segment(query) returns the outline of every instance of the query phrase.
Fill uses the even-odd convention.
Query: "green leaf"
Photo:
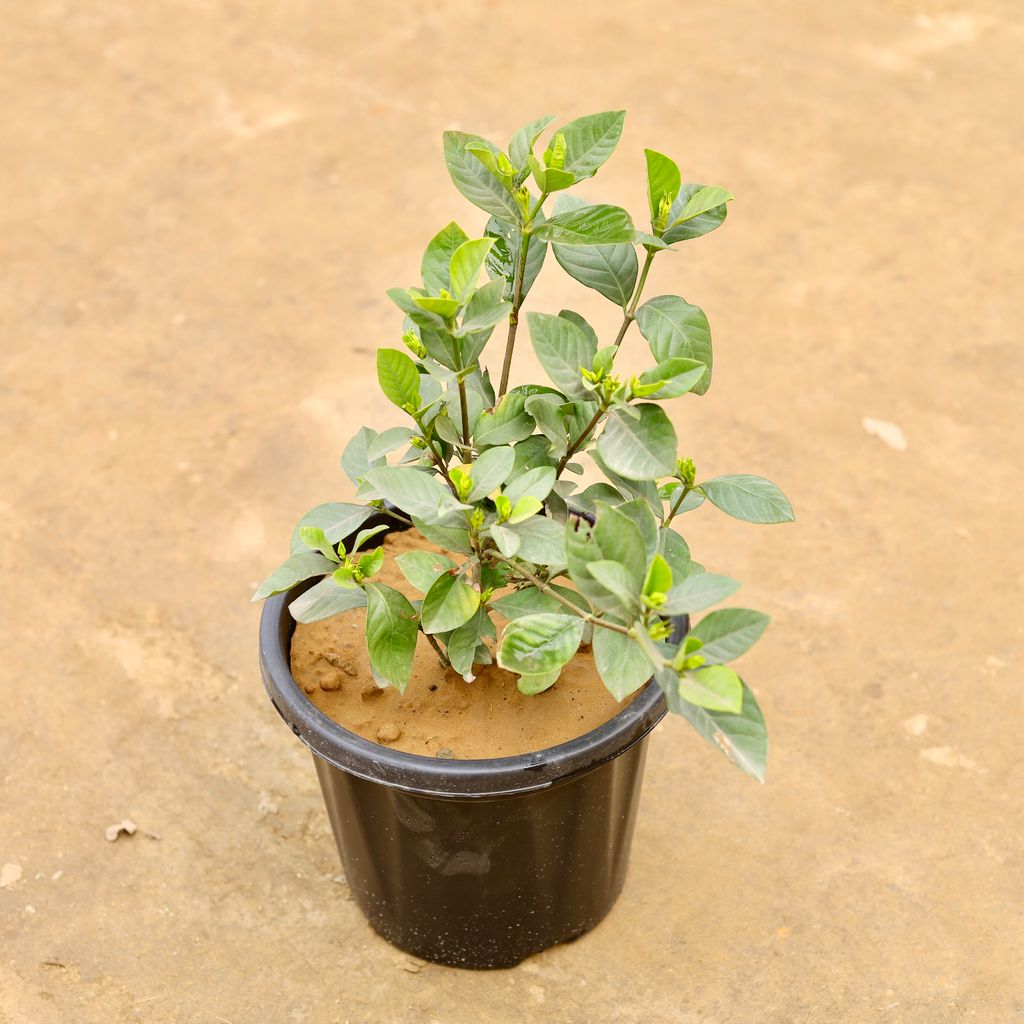
[[[607,559],[588,563],[588,569],[593,578],[615,597],[617,605],[607,608],[621,618],[631,621],[640,609],[639,591],[635,586],[635,580],[625,567],[616,562]]]
[[[384,584],[368,583],[365,588],[368,600],[365,632],[370,661],[375,678],[387,682],[403,693],[411,676],[418,631],[415,610],[407,598],[398,591]]]
[[[660,400],[683,395],[694,389],[704,376],[707,368],[704,364],[696,360],[682,357],[673,357],[659,363],[656,367],[643,372],[640,377],[642,385],[660,383],[661,387],[649,393]]]
[[[450,267],[451,291],[458,299],[465,300],[473,289],[495,240],[487,237],[464,242],[452,256]]]
[[[584,622],[577,616],[552,613],[540,613],[521,617],[509,623],[504,630],[498,650],[498,664],[507,670],[526,675],[534,675],[548,673],[560,668],[573,657],[582,638]]]
[[[726,219],[728,207],[723,204],[666,230],[663,235],[663,241],[669,244],[702,236],[716,229]],[[705,187],[697,184],[683,184],[669,214],[669,224],[679,217],[692,196]]]
[[[419,550],[414,550],[396,555],[394,560],[407,580],[418,590],[426,593],[441,574],[457,568],[456,563],[443,554]]]
[[[698,572],[688,576],[667,593],[666,600],[660,610],[666,614],[676,615],[699,611],[728,597],[736,591],[740,585],[735,579],[715,574]]]
[[[595,627],[593,638],[593,652],[598,672],[607,689],[615,699],[620,701],[640,688],[651,679],[653,672],[651,663],[637,644],[628,637],[604,628]]]
[[[388,529],[387,525],[382,524],[377,526],[367,528],[359,531],[352,543],[351,554],[357,552],[367,540]]]
[[[419,406],[419,389],[420,375],[414,361],[406,354],[398,350],[387,348],[377,349],[376,361],[379,384],[384,394],[389,400],[400,408],[418,410]]]
[[[669,223],[670,228],[691,220],[700,215],[715,209],[734,199],[733,194],[724,188],[706,186],[699,188],[688,197],[682,209]]]
[[[547,566],[560,566],[566,563],[564,525],[547,517],[535,516],[507,528],[518,538],[517,554],[520,558],[532,563]]]
[[[409,467],[385,467],[370,470],[366,478],[386,499],[410,515],[428,522],[440,524],[448,515],[471,507],[457,501],[448,488],[426,470]]]
[[[469,470],[474,485],[467,499],[471,502],[477,502],[482,500],[503,484],[511,472],[515,459],[515,452],[509,445],[490,448],[480,454]]]
[[[424,296],[417,295],[413,297],[414,304],[421,309],[434,314],[444,319],[448,319],[455,316],[460,307],[460,303],[457,299],[440,297]]]
[[[527,396],[525,403],[526,410],[534,419],[538,428],[551,443],[549,451],[553,457],[559,458],[566,453],[568,445],[565,422],[560,407],[564,402],[564,397],[541,394]]]
[[[367,456],[370,461],[376,460],[404,444],[409,442],[414,435],[414,431],[404,427],[395,427],[382,431],[367,447]]]
[[[548,689],[557,681],[561,674],[561,667],[548,673],[532,674],[525,674],[520,676],[517,682],[517,687],[521,693],[527,696],[535,695]]]
[[[636,310],[636,319],[639,330],[648,343],[655,358],[659,363],[669,359],[681,357],[695,360],[706,365],[706,370],[701,382],[692,389],[696,394],[705,394],[711,382],[713,355],[709,324],[702,310],[679,297],[666,295],[652,298]]]
[[[373,551],[365,554],[360,557],[358,561],[358,568],[365,580],[377,574],[383,566],[384,558],[383,547],[378,547]]]
[[[514,557],[519,550],[520,542],[518,534],[510,528],[494,522],[489,528],[491,536],[502,555],[508,558]]]
[[[678,678],[678,694],[686,702],[708,710],[738,714],[742,709],[743,691],[742,682],[734,671],[723,665],[714,665],[686,672]]]
[[[456,222],[451,222],[431,239],[424,254],[421,265],[421,272],[425,288],[432,294],[437,294],[443,289],[451,291],[450,265],[452,256],[459,247],[470,239]]]
[[[333,572],[336,563],[317,551],[302,550],[293,554],[263,581],[252,596],[252,601],[257,601],[289,589],[299,582],[311,577]]]
[[[593,289],[623,308],[628,305],[636,282],[638,266],[635,248],[630,242],[612,245],[573,245],[555,244],[553,250],[556,260],[571,277],[585,286]],[[560,196],[555,206],[555,215],[589,206],[586,202],[574,196]]]
[[[541,501],[531,495],[526,495],[518,499],[513,507],[508,517],[507,522],[510,527],[526,520],[537,514],[543,506]]]
[[[593,344],[595,351],[599,346],[599,339],[597,333],[582,315],[572,310],[566,309],[561,309],[558,316],[571,322],[581,330]]]
[[[691,631],[690,635],[699,639],[704,643],[699,652],[709,663],[723,663],[736,659],[744,653],[760,638],[770,621],[770,617],[762,613],[748,609],[729,608],[709,613]]]
[[[451,633],[446,646],[446,652],[453,669],[464,677],[471,677],[475,654],[477,649],[482,611],[479,611],[466,622]]]
[[[532,585],[512,592],[492,602],[492,607],[501,615],[510,620],[540,613],[564,614],[563,607],[557,600]],[[568,588],[553,586],[555,590],[572,600],[585,612],[589,612],[589,607],[581,596]]]
[[[365,606],[367,602],[365,591],[358,587],[347,587],[340,585],[331,577],[327,577],[312,587],[290,603],[289,610],[293,618],[298,622],[307,623],[318,621],[349,610]]]
[[[592,536],[600,550],[599,558],[619,563],[629,574],[631,591],[640,592],[646,572],[647,560],[645,543],[640,529],[628,515],[615,508],[599,506],[597,519]]]
[[[659,551],[659,530],[658,523],[648,503],[643,498],[635,498],[627,502],[621,503],[617,500],[610,503],[614,505],[614,512],[630,519],[637,528],[643,541],[644,550],[646,555],[645,563],[650,561]],[[603,499],[598,502],[598,516],[604,514],[605,509],[609,502]]]
[[[530,469],[512,479],[504,488],[504,492],[514,506],[523,496],[530,495],[542,502],[547,497],[555,483],[556,472],[554,467],[543,466]]]
[[[424,632],[430,634],[444,632],[455,629],[467,622],[475,613],[480,603],[480,592],[465,582],[461,576],[444,573],[437,578],[426,593],[421,610],[421,623]]]
[[[580,373],[581,366],[590,369],[596,352],[596,345],[577,325],[564,317],[541,313],[528,313],[527,317],[533,348],[542,365],[560,391],[570,398],[585,400],[589,398],[589,394],[583,386]]]
[[[660,532],[659,552],[665,559],[672,570],[674,582],[679,583],[690,576],[696,569],[685,540],[671,528],[663,528]]]
[[[304,526],[300,528],[300,537],[307,548],[320,552],[327,559],[337,564],[340,560],[333,546],[328,540],[322,528],[314,526]]]
[[[632,242],[635,230],[628,213],[620,207],[604,204],[596,204],[554,215],[534,229],[533,235],[543,240],[564,245],[582,245],[596,246]]]
[[[468,529],[464,527],[442,525],[427,521],[416,516],[412,516],[414,526],[425,539],[449,551],[457,553],[468,554],[472,551]]]
[[[521,230],[519,226],[492,218],[486,226],[485,235],[498,239],[487,256],[486,266],[487,272],[492,278],[504,280],[505,285],[504,298],[511,299],[513,293],[515,262],[520,250]],[[547,251],[547,242],[530,233],[522,283],[522,297],[526,297],[543,264]],[[535,214],[534,225],[544,221],[543,210]]]
[[[377,436],[377,432],[364,426],[353,436],[346,446],[340,459],[342,469],[354,484],[359,484],[369,469],[384,465],[387,460],[382,456],[372,460],[368,456],[368,449]],[[295,539],[297,533],[293,537],[293,551]],[[323,525],[321,522],[312,525]]]
[[[521,212],[515,200],[503,183],[471,152],[466,147],[471,144],[482,146],[496,155],[500,152],[494,145],[476,135],[449,130],[443,135],[445,163],[455,186],[470,202],[501,220],[519,222]]]
[[[681,186],[681,179],[678,167],[670,158],[656,151],[644,149],[647,167],[649,204],[652,222],[657,219],[663,197],[667,197],[668,204],[673,204]]]
[[[329,543],[336,544],[353,534],[372,516],[378,511],[372,507],[348,503],[332,502],[316,506],[302,517],[294,529],[291,540],[290,549],[293,554],[305,550],[300,531],[303,527],[312,526],[322,528]]]
[[[672,474],[675,470],[678,443],[674,429],[665,412],[657,405],[644,403],[632,407],[641,413],[637,420],[617,410],[612,411],[598,440],[597,450],[610,469],[628,479],[647,480]]]
[[[479,334],[481,339],[463,345],[463,364],[468,365],[474,362],[495,325],[507,317],[511,309],[511,304],[503,299],[503,282],[494,280],[476,290],[468,301],[461,325],[453,332],[456,337],[465,338]]]
[[[734,764],[759,781],[764,782],[767,757],[767,735],[763,715],[751,690],[743,683],[742,708],[738,714],[705,710],[683,700],[669,701],[671,709],[686,718],[703,737],[715,746]],[[660,671],[656,677],[661,685],[663,675]],[[677,678],[674,672],[668,671],[672,678]]]
[[[554,118],[553,116],[546,116],[531,122],[517,131],[510,141],[509,150],[510,161],[517,171],[523,171],[527,166],[527,157],[532,154],[534,144],[541,133]]]
[[[711,502],[732,517],[757,524],[773,524],[794,521],[795,517],[789,501],[778,487],[766,479],[758,476],[745,474],[734,474],[721,476],[702,483],[700,488]]]
[[[480,417],[475,432],[474,439],[479,447],[488,447],[498,445],[505,445],[524,439],[533,433],[534,421],[524,410],[524,399],[522,394],[509,393],[504,396],[492,412],[484,412]]]
[[[571,173],[579,180],[591,177],[610,156],[617,144],[621,135],[625,116],[625,110],[603,112],[582,117],[572,121],[559,130],[565,141],[565,154],[562,169]]]
[[[671,589],[673,581],[673,573],[667,561],[660,554],[655,554],[652,559],[645,579],[643,591],[644,595],[649,596],[656,593],[666,594]]]

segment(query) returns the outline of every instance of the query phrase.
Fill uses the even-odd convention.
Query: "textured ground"
[[[426,5],[38,0],[5,6],[2,39],[0,298],[0,643],[0,1023],[244,1024],[509,1021],[711,1024],[1024,1022],[1021,436],[1021,18],[1013,0],[676,4],[436,2]],[[631,111],[620,153],[587,193],[643,212],[642,147],[651,144],[679,158],[686,179],[726,184],[739,196],[725,229],[656,264],[653,291],[678,291],[708,311],[716,338],[716,383],[707,397],[678,404],[680,436],[704,472],[761,471],[785,488],[800,515],[796,527],[757,529],[702,510],[687,519],[690,541],[707,566],[742,577],[746,602],[774,614],[776,625],[745,667],[771,722],[773,749],[769,785],[752,784],[675,720],[655,734],[628,889],[613,916],[586,939],[499,974],[467,974],[413,962],[372,935],[345,893],[308,756],[272,713],[258,684],[252,584],[280,557],[295,516],[318,501],[349,496],[335,458],[358,422],[382,423],[371,349],[397,339],[384,288],[414,280],[421,244],[451,216],[479,224],[446,180],[439,133],[452,125],[504,138],[531,116],[622,107]],[[600,310],[555,271],[533,305]],[[906,450],[866,431],[864,417],[896,423]],[[150,833],[106,842],[104,827],[128,817]]]

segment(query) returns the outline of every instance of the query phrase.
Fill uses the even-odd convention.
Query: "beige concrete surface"
[[[1021,296],[1023,19],[1012,0],[726,3],[241,3],[224,0],[36,0],[3,5],[0,271],[0,643],[0,1020],[3,1024],[501,1022],[726,1024],[1024,1022],[1024,761],[1022,753]],[[689,180],[720,182],[738,195],[726,227],[657,263],[651,293],[678,292],[707,309],[716,341],[716,386],[673,411],[683,442],[704,473],[763,472],[787,490],[800,519],[793,528],[754,528],[701,509],[683,522],[698,558],[745,581],[744,602],[772,613],[776,624],[744,666],[770,721],[772,753],[767,787],[744,778],[677,720],[655,734],[627,890],[612,916],[587,938],[506,972],[474,975],[416,963],[373,936],[345,892],[309,758],[266,704],[258,677],[252,587],[283,554],[294,519],[314,503],[351,495],[335,460],[357,424],[389,422],[372,371],[374,346],[397,341],[398,322],[383,290],[414,281],[424,241],[454,215],[469,229],[483,223],[450,186],[440,157],[440,131],[455,126],[504,139],[541,112],[569,116],[622,105],[630,111],[620,152],[584,193],[644,212],[643,146],[675,155]],[[609,328],[611,310],[550,267],[532,307],[574,305]],[[897,425],[905,451],[866,431],[865,417]],[[148,832],[108,843],[103,829],[126,817]]]

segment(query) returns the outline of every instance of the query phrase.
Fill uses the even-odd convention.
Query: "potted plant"
[[[703,310],[674,295],[644,296],[652,264],[663,254],[720,226],[732,195],[723,188],[683,183],[676,163],[656,151],[646,150],[650,230],[637,230],[624,208],[576,199],[568,190],[596,173],[618,144],[624,111],[582,116],[554,132],[542,152],[536,143],[553,118],[540,118],[516,132],[505,152],[479,135],[444,133],[445,162],[457,190],[490,216],[479,238],[450,223],[430,241],[422,258],[422,285],[387,292],[404,316],[402,346],[377,351],[379,386],[401,414],[395,427],[359,430],[341,458],[361,502],[321,504],[299,520],[288,559],[261,584],[253,599],[268,598],[261,621],[261,661],[266,687],[281,716],[311,749],[352,894],[377,930],[400,947],[437,962],[476,967],[503,966],[588,930],[608,912],[623,883],[648,734],[668,709],[681,715],[742,770],[763,781],[767,748],[764,721],[753,693],[730,666],[765,630],[768,616],[741,607],[712,611],[690,627],[688,617],[730,596],[739,584],[694,562],[677,525],[706,500],[730,516],[760,524],[793,520],[791,505],[775,485],[756,475],[699,476],[689,452],[683,455],[662,403],[706,392],[712,380],[712,345]],[[553,745],[467,758],[444,748],[432,756],[403,749],[393,728],[363,735],[315,707],[291,671],[295,626],[346,615],[359,615],[373,686],[404,693],[420,657],[430,656],[428,691],[469,693],[477,673],[497,671],[516,701],[552,702],[567,666],[592,657],[592,684],[621,702],[605,722]],[[526,313],[530,343],[549,380],[511,385],[511,371],[524,303],[549,251],[569,276],[622,308],[617,335],[603,341],[583,317],[571,311]],[[634,322],[651,355],[649,370],[629,378],[617,371],[616,357]],[[407,585],[385,582],[388,534],[418,538],[397,560]],[[497,325],[507,324],[500,362],[481,361]],[[581,487],[584,459],[600,479]],[[485,731],[495,720],[493,709],[482,712]]]

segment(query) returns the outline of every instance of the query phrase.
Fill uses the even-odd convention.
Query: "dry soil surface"
[[[39,0],[5,6],[3,36],[0,445],[2,700],[0,750],[0,1023],[280,1024],[669,1022],[679,1024],[1024,1022],[1021,428],[1022,18],[1013,0],[666,3],[238,3]],[[619,155],[583,192],[644,211],[643,146],[674,154],[689,180],[726,184],[738,196],[725,228],[656,263],[650,293],[678,292],[708,311],[716,340],[715,384],[706,397],[674,403],[679,436],[705,476],[741,471],[767,474],[787,491],[800,517],[795,527],[751,528],[702,508],[684,521],[697,559],[744,580],[743,602],[771,613],[776,624],[744,665],[771,725],[772,758],[765,788],[740,775],[677,719],[654,735],[629,881],[616,911],[587,938],[502,973],[466,973],[414,962],[373,935],[347,896],[308,755],[267,705],[257,674],[255,584],[283,555],[294,519],[317,502],[351,496],[336,457],[356,425],[392,421],[374,382],[373,347],[397,341],[399,325],[383,290],[416,279],[422,243],[453,216],[474,229],[483,222],[449,186],[438,141],[447,126],[504,138],[530,117],[622,107],[630,111]],[[551,268],[530,298],[534,309],[574,305],[608,331],[614,310]],[[104,829],[127,818],[139,829],[108,842]],[[516,372],[536,371],[523,344]],[[636,336],[624,357],[642,367]]]

